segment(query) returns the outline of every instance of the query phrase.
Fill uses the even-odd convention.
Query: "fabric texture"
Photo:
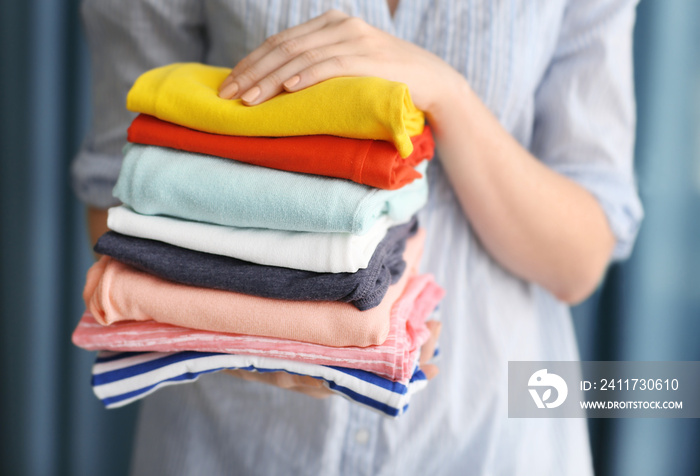
[[[195,63],[177,63],[148,70],[137,79],[127,96],[127,108],[131,111],[149,114],[164,120],[202,131],[229,135],[279,137],[324,134],[361,139],[377,139],[393,142],[402,157],[408,157],[414,148],[409,137],[423,132],[424,114],[414,107],[407,85],[378,78],[366,77],[344,77],[327,80],[293,94],[283,93],[255,107],[246,106],[239,100],[226,100],[218,97],[218,87],[231,69]]]
[[[434,142],[430,129],[427,125],[421,134],[411,137],[413,152],[403,160],[393,145],[385,141],[353,139],[324,135],[268,138],[264,137],[232,136],[202,132],[158,119],[141,113],[130,125],[128,131],[128,141],[136,143],[160,146],[232,159],[242,162],[281,170],[346,179],[372,187],[395,190],[422,176],[413,168],[423,160],[430,160],[434,153]]]
[[[366,268],[377,247],[393,223],[388,217],[380,218],[366,234],[296,232],[251,228],[239,228],[188,221],[170,217],[141,215],[124,206],[108,209],[108,228],[122,234],[160,241],[184,248],[218,255],[227,256],[254,263],[322,273],[354,272]]]
[[[281,171],[219,158],[153,146],[127,144],[121,172],[113,194],[140,214],[163,215],[230,226],[275,229],[293,231],[366,233],[383,214],[398,222],[408,221],[427,201],[427,182],[423,177],[398,190],[388,191],[369,187],[346,180]],[[428,163],[423,162],[416,167],[420,173],[424,173]]]
[[[417,220],[413,219],[409,223],[391,228],[377,247],[367,267],[354,273],[316,273],[287,268],[266,266],[217,255],[190,250],[159,242],[108,232],[99,239],[95,247],[96,252],[113,258],[140,270],[174,282],[199,287],[231,291],[263,297],[303,301],[337,301],[351,303],[360,310],[368,310],[380,304],[389,286],[397,281],[406,269],[403,257],[406,240],[415,234],[418,228]]]
[[[403,293],[410,276],[414,275],[422,252],[425,233],[419,229],[418,233],[407,242],[404,257],[408,270],[397,283],[390,287],[380,305],[367,311],[360,311],[348,303],[296,301],[263,298],[234,292],[199,288],[170,282],[143,272],[105,256],[92,266],[88,272],[83,296],[88,309],[99,323],[106,325],[125,320],[154,321],[196,329],[290,339],[336,347],[379,345],[385,341],[389,333],[391,309]],[[404,313],[411,311],[402,307]]]
[[[395,381],[404,381],[410,378],[420,348],[430,336],[430,332],[424,323],[445,293],[430,275],[420,275],[409,280],[405,291],[392,308],[389,334],[383,344],[366,347],[331,347],[289,340],[210,332],[173,326],[152,321],[141,322],[125,321],[106,326],[98,324],[90,313],[86,312],[73,333],[72,339],[74,344],[87,350],[136,351],[153,351],[164,352],[187,351],[216,352],[269,357],[323,365],[334,365],[367,371]]]
[[[412,396],[428,384],[422,371],[416,366],[409,382],[394,382],[364,371],[340,367],[324,366],[258,356],[191,352],[158,353],[154,352],[138,353],[123,353],[99,352],[92,370],[92,384],[94,393],[107,408],[117,408],[138,400],[165,386],[196,381],[201,375],[218,371],[239,369],[260,372],[284,371],[294,375],[305,375],[320,379],[331,391],[354,402],[388,417],[399,417],[407,410]]]

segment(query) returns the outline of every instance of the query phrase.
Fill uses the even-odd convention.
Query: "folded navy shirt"
[[[405,270],[406,265],[402,257],[407,239],[414,235],[418,228],[417,218],[413,217],[408,223],[390,228],[385,237],[378,245],[367,267],[354,273],[322,273],[256,264],[228,257],[191,250],[157,241],[129,236],[110,231],[99,238],[94,250],[143,271],[174,282],[200,287],[232,291],[263,297],[292,300],[323,301],[338,301],[351,303],[360,310],[368,310],[380,304],[389,286],[398,281]]]

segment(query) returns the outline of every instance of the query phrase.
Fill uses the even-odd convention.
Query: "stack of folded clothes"
[[[228,73],[226,69],[191,63],[170,65],[147,72],[138,79],[127,97],[127,108],[140,114],[130,126],[123,165],[113,194],[124,204],[109,210],[109,232],[101,237],[94,250],[104,255],[89,271],[84,292],[87,309],[72,337],[76,346],[100,351],[93,369],[93,390],[107,407],[118,407],[142,398],[162,386],[196,380],[200,375],[229,368],[261,372],[282,371],[319,378],[331,391],[394,418],[405,412],[411,395],[428,383],[418,365],[419,349],[431,335],[425,323],[444,293],[431,276],[417,274],[425,236],[414,215],[427,201],[426,167],[435,146],[422,114],[413,106],[405,85],[374,78],[337,78],[293,94],[282,94],[254,108],[218,98],[216,89]]]

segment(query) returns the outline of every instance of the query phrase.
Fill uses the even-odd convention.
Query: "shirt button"
[[[369,431],[365,429],[359,429],[355,434],[355,439],[358,444],[362,444],[362,445],[366,444],[369,440],[370,436]]]

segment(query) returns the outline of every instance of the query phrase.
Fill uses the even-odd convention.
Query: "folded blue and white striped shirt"
[[[238,369],[261,372],[285,371],[291,374],[306,375],[319,379],[333,392],[389,417],[398,417],[407,410],[411,396],[427,386],[427,378],[417,366],[409,382],[395,382],[365,371],[340,367],[317,365],[264,357],[188,351],[164,353],[160,352],[116,352],[100,351],[92,370],[92,384],[94,392],[107,408],[117,408],[138,400],[165,386],[196,381],[200,375],[228,369]]]

